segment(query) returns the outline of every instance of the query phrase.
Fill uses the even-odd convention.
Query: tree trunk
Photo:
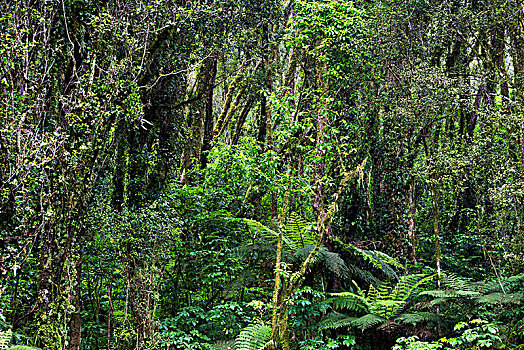
[[[187,184],[191,183],[191,174],[194,160],[201,162],[201,155],[203,136],[203,128],[208,112],[209,96],[212,100],[212,92],[208,91],[214,89],[214,78],[216,75],[217,54],[212,54],[205,58],[201,65],[197,83],[196,96],[193,96],[194,102],[188,106],[186,118],[187,127],[189,131],[181,162],[181,182]],[[210,117],[212,119],[212,111]]]
[[[202,169],[207,168],[208,158],[208,154],[211,149],[211,143],[213,136],[213,94],[217,71],[217,58],[215,57],[211,67],[206,101],[205,112],[204,133],[201,151],[200,165]]]
[[[81,344],[81,336],[82,324],[81,313],[82,307],[81,284],[81,269],[82,265],[80,256],[80,261],[76,263],[76,279],[73,291],[74,295],[73,300],[73,305],[75,310],[71,317],[70,328],[70,350],[80,350]]]

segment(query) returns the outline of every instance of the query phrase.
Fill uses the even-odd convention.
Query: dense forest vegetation
[[[0,0],[0,349],[235,349],[239,350],[286,349],[522,349],[524,342],[524,6],[521,1],[506,0],[130,0]]]

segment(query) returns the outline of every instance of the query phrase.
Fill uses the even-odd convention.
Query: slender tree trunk
[[[188,138],[182,157],[181,163],[181,182],[187,184],[191,183],[191,172],[194,160],[201,162],[201,155],[203,136],[203,131],[204,123],[208,114],[208,109],[207,107],[210,95],[212,100],[212,92],[208,91],[214,89],[214,84],[211,83],[216,75],[216,66],[218,57],[215,53],[205,58],[201,65],[197,83],[196,96],[194,96],[195,102],[189,106],[186,117],[187,127],[189,131]]]
[[[415,222],[415,206],[414,191],[415,187],[413,183],[410,183],[407,189],[407,193],[405,201],[406,208],[408,209],[408,225],[407,232],[408,240],[410,243],[410,250],[408,255],[410,259],[413,263],[417,263],[416,254],[416,245]]]
[[[234,145],[238,144],[238,142],[241,136],[243,126],[252,107],[254,102],[254,98],[251,98],[246,104],[242,110],[238,119],[238,120],[234,134],[232,138],[231,144]]]
[[[435,243],[435,255],[437,274],[437,279],[438,289],[441,285],[441,259],[442,261],[441,252],[440,240],[439,229],[439,219],[437,195],[436,189],[436,185],[432,183],[431,187],[432,199],[432,205],[433,227],[433,231]]]
[[[75,310],[71,317],[70,334],[70,350],[80,350],[81,344],[81,339],[82,321],[81,314],[82,306],[81,283],[81,269],[82,267],[81,256],[80,259],[76,264],[76,279],[75,284],[73,290],[73,305]]]
[[[202,169],[207,168],[208,158],[208,154],[211,149],[211,143],[213,136],[213,95],[214,89],[212,88],[215,84],[216,77],[217,71],[217,59],[215,58],[211,66],[211,70],[210,74],[206,101],[205,112],[204,133],[201,151],[200,165]]]
[[[439,219],[437,194],[436,189],[436,185],[432,183],[431,187],[432,199],[432,206],[433,226],[435,245],[435,255],[437,275],[437,288],[440,289],[441,285],[442,276],[441,263],[442,258],[441,255],[441,250],[439,230]],[[438,332],[440,337],[442,337],[442,331],[441,326],[439,321],[438,325]],[[437,306],[437,314],[441,313],[440,312],[440,306]]]

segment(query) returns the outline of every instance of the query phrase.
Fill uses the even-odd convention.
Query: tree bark
[[[201,150],[200,166],[203,170],[207,167],[208,159],[208,154],[211,149],[211,143],[213,136],[213,95],[214,89],[212,88],[215,84],[216,77],[217,71],[217,59],[216,56],[211,66],[211,70],[209,80],[207,94],[205,110],[205,114],[204,131],[203,140]]]

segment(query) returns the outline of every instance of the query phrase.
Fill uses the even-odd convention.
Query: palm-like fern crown
[[[340,309],[344,309],[361,316],[349,316],[338,313],[334,313],[330,315],[319,324],[321,329],[329,328],[352,327],[356,327],[364,330],[373,326],[390,321],[397,321],[405,323],[416,323],[421,321],[436,318],[433,314],[420,312],[412,314],[404,313],[407,307],[410,298],[418,288],[433,279],[435,277],[422,274],[409,275],[402,276],[397,284],[393,286],[388,282],[382,282],[376,287],[371,285],[366,293],[355,284],[356,293],[346,292],[332,294],[333,298],[327,300],[333,302],[336,308]]]
[[[284,260],[292,264],[300,263],[304,261],[315,248],[317,241],[317,236],[315,223],[306,221],[293,211],[289,216],[282,232],[282,238],[285,249],[292,254],[284,254]],[[347,278],[349,275],[349,268],[339,254],[328,251],[325,247],[321,247],[310,263],[311,266],[318,266],[321,264],[328,271],[340,278]],[[268,242],[272,244],[276,243],[279,233],[264,225],[257,221],[249,219],[244,219],[253,234],[247,246],[253,246],[259,243]]]
[[[344,250],[350,254],[352,262],[355,259],[355,263],[349,264],[337,253],[328,251],[325,247],[321,247],[311,262],[311,266],[322,266],[325,270],[342,279],[348,278],[350,275],[354,275],[368,282],[378,284],[379,280],[370,273],[359,266],[362,262],[375,268],[381,271],[391,278],[400,279],[393,268],[403,269],[402,265],[393,258],[379,251],[361,249],[350,243],[342,244]],[[284,256],[284,259],[291,263],[303,262],[314,248],[317,242],[317,237],[316,226],[314,222],[309,222],[300,217],[297,213],[291,212],[283,229],[282,236],[284,248],[291,253]],[[257,244],[269,243],[273,244],[276,243],[279,233],[264,225],[257,221],[249,219],[244,219],[253,235],[244,247],[249,247],[259,249],[261,248]]]
[[[380,271],[390,278],[398,280],[400,279],[395,269],[400,270],[404,270],[404,268],[396,259],[391,257],[385,253],[375,250],[368,250],[360,248],[351,243],[343,243],[338,241],[341,245],[342,249],[349,255],[348,260],[352,262],[347,265],[352,275],[357,276],[364,281],[376,285],[380,285],[380,280],[378,279],[369,271],[360,267],[361,264],[371,267]]]

